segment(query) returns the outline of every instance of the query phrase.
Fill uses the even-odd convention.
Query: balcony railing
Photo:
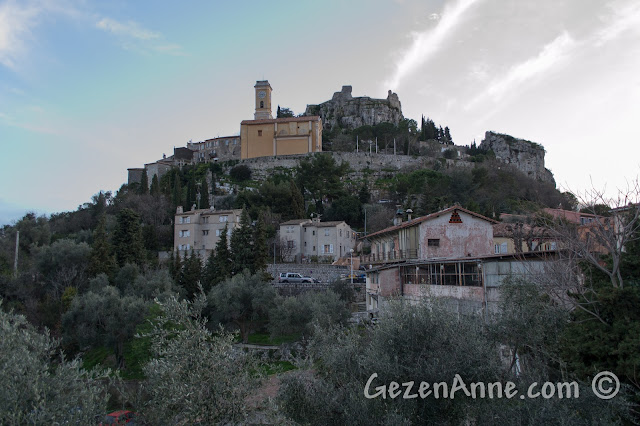
[[[360,255],[360,263],[377,263],[392,262],[400,260],[418,259],[418,249],[410,249],[408,250],[395,250],[386,252],[374,253],[367,255]]]

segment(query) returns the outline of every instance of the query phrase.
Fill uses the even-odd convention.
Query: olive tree
[[[24,316],[4,312],[0,308],[0,384],[0,424],[95,424],[96,416],[105,413],[107,400],[106,385],[97,372],[88,372],[81,369],[81,363],[78,359],[70,361],[64,358],[64,354],[58,351],[58,342],[50,337],[48,331],[39,334],[27,321]]]
[[[257,384],[256,365],[253,358],[241,350],[234,348],[234,336],[220,329],[214,333],[207,329],[206,322],[201,313],[207,302],[205,295],[199,294],[192,303],[170,296],[165,302],[157,301],[163,314],[152,322],[152,331],[146,335],[152,339],[151,351],[153,358],[143,369],[147,379],[143,387],[151,399],[140,411],[151,424],[196,424],[237,424],[245,418],[247,411],[245,400]]]

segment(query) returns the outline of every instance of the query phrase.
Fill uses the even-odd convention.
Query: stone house
[[[291,220],[280,224],[279,235],[283,260],[291,262],[309,261],[313,258],[321,261],[325,260],[333,262],[350,255],[350,251],[356,247],[356,233],[343,221],[321,222],[318,217],[311,219],[301,219]]]
[[[233,159],[240,159],[240,136],[225,136],[205,140],[200,142],[188,142],[187,147],[193,151],[193,161],[196,163],[206,162],[225,161]]]
[[[371,243],[371,255],[361,257],[361,263],[377,263],[407,259],[459,258],[480,256],[492,254],[494,250],[493,235],[493,225],[498,222],[456,205],[447,209],[428,215],[403,222],[398,218],[395,225],[377,232],[370,234],[365,238]]]
[[[242,209],[226,210],[202,209],[187,211],[185,212],[180,205],[176,210],[174,226],[174,250],[182,256],[189,255],[193,251],[205,260],[214,250],[226,225],[228,226],[228,239],[230,239],[231,233],[239,224]]]

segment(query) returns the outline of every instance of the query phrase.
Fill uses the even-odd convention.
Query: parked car
[[[288,273],[280,273],[279,278],[279,283],[311,283],[316,282],[314,278],[310,277],[305,277],[298,273],[286,272]]]
[[[103,421],[99,424],[100,426],[107,425],[126,425],[132,426],[136,425],[136,413],[128,410],[120,410],[107,414]]]

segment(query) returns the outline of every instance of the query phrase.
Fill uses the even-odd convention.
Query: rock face
[[[400,102],[397,94],[389,90],[387,99],[373,99],[369,97],[352,97],[352,86],[343,86],[341,92],[335,92],[332,99],[318,105],[307,105],[305,115],[319,115],[322,119],[324,131],[330,131],[337,127],[351,130],[366,125],[375,125],[382,122],[390,122],[396,125],[403,119]]]
[[[553,174],[549,170],[545,168],[544,160],[545,152],[544,147],[536,143],[522,139],[518,139],[508,135],[487,131],[485,137],[478,148],[490,149],[495,153],[496,159],[505,163],[512,165],[525,174],[530,177],[541,181],[555,184]]]

